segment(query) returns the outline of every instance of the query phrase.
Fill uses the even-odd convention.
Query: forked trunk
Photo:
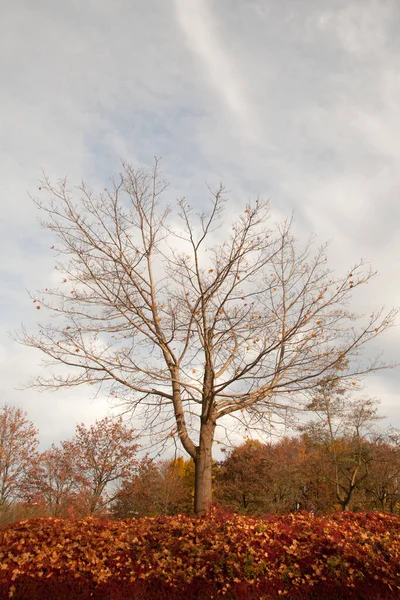
[[[212,502],[212,449],[215,427],[214,423],[201,424],[199,445],[196,450],[195,467],[195,482],[194,505],[194,510],[196,514],[202,514],[209,508]]]

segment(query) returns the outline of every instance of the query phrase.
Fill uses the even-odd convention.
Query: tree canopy
[[[149,431],[168,437],[177,437],[195,464],[195,510],[202,513],[211,499],[212,448],[216,425],[230,414],[247,426],[263,426],[280,411],[303,406],[305,398],[324,378],[352,380],[384,365],[378,360],[364,361],[360,353],[364,345],[392,325],[397,311],[375,311],[361,318],[348,308],[354,291],[374,277],[368,265],[362,261],[337,276],[327,265],[326,246],[315,249],[310,242],[300,245],[293,236],[291,219],[275,225],[271,221],[269,203],[259,198],[244,205],[229,227],[226,222],[227,197],[223,186],[210,193],[207,208],[198,211],[185,197],[178,200],[175,212],[165,201],[168,185],[160,179],[158,160],[152,169],[136,169],[126,164],[109,187],[97,195],[85,184],[71,189],[66,179],[54,184],[46,177],[39,190],[47,198],[35,200],[44,217],[43,226],[53,232],[59,282],[31,298],[45,317],[36,334],[23,330],[18,337],[25,345],[41,349],[51,365],[63,365],[66,369],[39,378],[35,384],[51,390],[85,384],[103,386],[120,403],[140,415]]]

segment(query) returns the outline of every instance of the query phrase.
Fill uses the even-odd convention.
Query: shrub
[[[378,600],[394,599],[400,597],[400,518],[382,513],[342,513],[328,517],[313,517],[307,513],[259,519],[219,513],[216,509],[200,518],[178,517],[144,518],[136,520],[110,521],[88,518],[78,521],[44,518],[23,521],[4,527],[0,533],[0,597],[18,600],[41,600],[46,597],[56,600],[182,600],[224,598],[228,600],[274,600],[282,597],[291,600],[319,599]]]

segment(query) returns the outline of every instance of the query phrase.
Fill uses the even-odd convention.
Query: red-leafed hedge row
[[[168,517],[106,522],[90,518],[78,521],[43,518],[14,523],[0,531],[0,598],[19,600],[184,600],[208,600],[215,598],[253,600],[286,598],[292,600],[352,600],[377,600],[396,599],[400,597],[400,518],[380,513],[346,513],[320,518],[302,514],[260,519],[224,515],[214,510],[202,518]]]

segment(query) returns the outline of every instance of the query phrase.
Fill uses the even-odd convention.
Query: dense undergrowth
[[[215,510],[199,519],[181,516],[118,521],[103,521],[91,518],[78,521],[46,518],[21,521],[5,527],[0,532],[0,598],[12,598],[16,600],[90,600],[209,600],[216,597],[231,600],[272,600],[284,597],[291,600],[339,600],[384,600],[400,598],[400,518],[382,513],[345,513],[322,517],[303,514],[257,518],[228,515]]]

